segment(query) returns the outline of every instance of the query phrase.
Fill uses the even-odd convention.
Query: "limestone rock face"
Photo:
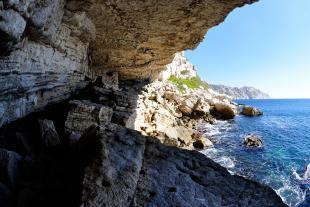
[[[67,133],[71,133],[71,141],[73,142],[77,141],[82,134],[86,131],[86,129],[93,125],[98,125],[96,124],[103,125],[103,126],[111,121],[112,115],[113,112],[111,108],[85,100],[79,101],[81,100],[72,100],[74,101],[70,101],[71,107],[71,109],[68,114],[67,119],[65,123],[65,129]]]
[[[160,0],[155,2],[151,0],[143,1],[112,0],[108,1],[103,1],[96,0],[92,1],[69,1],[65,7],[72,12],[81,11],[85,11],[96,26],[96,41],[91,46],[91,54],[95,74],[99,74],[106,70],[110,70],[119,71],[120,78],[125,79],[148,79],[158,75],[165,65],[171,63],[175,53],[187,49],[193,49],[202,41],[208,29],[222,22],[230,11],[235,8],[245,4],[254,2],[256,0],[242,0],[224,1],[204,0],[200,1],[186,0],[171,0],[173,1]]]
[[[88,63],[87,50],[88,46],[75,37],[70,36],[70,29],[67,25],[62,25],[56,34],[56,40],[52,43],[54,46],[48,44],[40,43],[30,40],[25,40],[23,46],[19,49],[14,50],[9,56],[0,57],[0,126],[4,124],[25,116],[32,112],[42,109],[48,104],[56,103],[68,98],[76,89],[80,87],[79,83],[83,82],[85,73],[88,67]]]
[[[156,139],[145,137],[134,131],[117,126],[111,126],[105,129],[101,128],[95,129],[91,136],[100,140],[101,146],[98,157],[87,168],[85,173],[82,206],[122,206],[120,207],[130,206],[242,206],[246,207],[251,206],[255,207],[268,206],[280,207],[285,206],[279,197],[271,188],[238,176],[231,175],[227,170],[214,162],[199,152],[183,150],[177,148],[165,146],[159,143]]]
[[[84,184],[84,188],[81,207],[98,206],[128,206],[134,195],[142,165],[145,146],[145,138],[141,136],[138,132],[126,130],[119,128],[115,125],[111,125],[106,129],[99,129],[94,128],[94,131],[89,132],[91,136],[98,138],[101,144],[101,150],[97,159],[89,166],[85,169]]]
[[[111,0],[107,1],[47,0],[36,1],[32,0],[0,1],[0,126],[27,115],[32,112],[40,110],[47,105],[67,99],[73,92],[83,84],[85,77],[95,80],[99,76],[106,77],[106,73],[113,74],[109,79],[103,79],[108,87],[121,79],[155,79],[167,64],[171,62],[176,52],[195,48],[202,40],[208,29],[222,22],[231,10],[247,3],[255,2],[257,0],[244,0],[222,1],[207,0],[197,1],[192,0],[154,1],[141,1]],[[117,90],[117,84],[111,87]]]
[[[168,80],[171,75],[173,75],[179,78],[186,79],[197,76],[197,72],[193,64],[185,57],[185,53],[183,52],[179,52],[181,53],[176,53],[172,62],[166,66],[166,68],[161,74],[159,78],[164,81],[164,80]]]

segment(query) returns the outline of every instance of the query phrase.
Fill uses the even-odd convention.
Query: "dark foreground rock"
[[[84,136],[84,140],[97,138],[101,144],[101,149],[98,153],[97,157],[86,169],[83,184],[83,193],[81,206],[85,207],[96,206],[245,206],[258,207],[270,206],[274,207],[286,206],[275,192],[271,188],[235,175],[231,175],[227,170],[198,152],[185,150],[173,147],[168,147],[163,145],[156,139],[143,136],[136,131],[123,128],[114,124],[105,128],[101,127],[94,128],[88,132],[89,136]]]

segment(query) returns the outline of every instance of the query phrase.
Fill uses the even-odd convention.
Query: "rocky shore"
[[[207,137],[203,137],[203,133],[197,130],[199,125],[203,123],[214,123],[215,118],[222,119],[229,119],[234,117],[238,112],[238,107],[230,102],[232,101],[225,95],[214,93],[204,89],[188,90],[184,93],[181,93],[176,86],[168,81],[156,81],[143,87],[142,93],[139,97],[136,112],[137,116],[134,125],[134,129],[141,131],[143,135],[153,136],[157,138],[166,145],[180,147],[187,149],[193,149],[197,146],[211,147],[212,143]]]
[[[225,205],[242,206],[286,206],[271,188],[238,176],[231,175],[227,170],[195,150],[187,149],[201,149],[212,146],[212,142],[202,135],[196,130],[198,125],[204,122],[212,123],[217,118],[227,118],[237,113],[237,108],[227,97],[209,93],[200,89],[183,94],[179,92],[174,85],[168,82],[155,82],[148,84],[141,82],[134,82],[131,86],[126,82],[126,86],[116,90],[95,84],[91,84],[74,95],[71,100],[42,112],[34,114],[4,127],[0,130],[1,144],[1,182],[0,198],[1,206],[54,206],[61,202],[63,206],[131,206],[221,206]]]
[[[207,122],[211,123],[216,119],[231,119],[237,114],[237,107],[225,96],[200,89],[179,93],[174,86],[166,82],[152,82],[159,78],[166,65],[174,59],[175,53],[197,47],[209,29],[221,23],[233,9],[255,2],[256,0],[215,1],[211,0],[132,1],[122,0],[115,1],[28,0],[0,1],[0,184],[0,207],[16,206],[20,207],[79,206],[89,207],[106,206],[286,206],[271,188],[238,176],[230,175],[227,170],[193,149],[203,149],[212,145],[211,141],[201,136],[197,128],[200,123]],[[181,61],[188,68],[194,67]]]

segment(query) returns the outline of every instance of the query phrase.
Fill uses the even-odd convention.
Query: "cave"
[[[139,116],[135,111],[140,95],[148,84],[158,80],[166,65],[171,63],[176,53],[197,47],[209,29],[221,23],[233,9],[255,2],[257,0],[158,0],[154,1],[122,0],[48,0],[36,1],[30,0],[18,1],[2,0],[0,4],[0,124],[0,206],[7,206],[131,206],[286,206],[270,187],[230,173],[219,165],[197,152],[164,145],[159,140],[145,136],[137,131],[136,122]],[[200,113],[187,115],[193,120]],[[87,127],[83,126],[86,119]]]

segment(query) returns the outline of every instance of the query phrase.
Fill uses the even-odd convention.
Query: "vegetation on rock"
[[[180,74],[185,75],[189,74],[189,71],[187,70],[182,70],[180,73]]]
[[[201,79],[199,76],[196,76],[191,78],[185,79],[179,78],[174,75],[171,75],[168,80],[170,81],[177,86],[177,87],[181,92],[185,92],[187,86],[189,89],[193,89],[202,88],[206,89],[208,88],[208,84],[202,80]]]

